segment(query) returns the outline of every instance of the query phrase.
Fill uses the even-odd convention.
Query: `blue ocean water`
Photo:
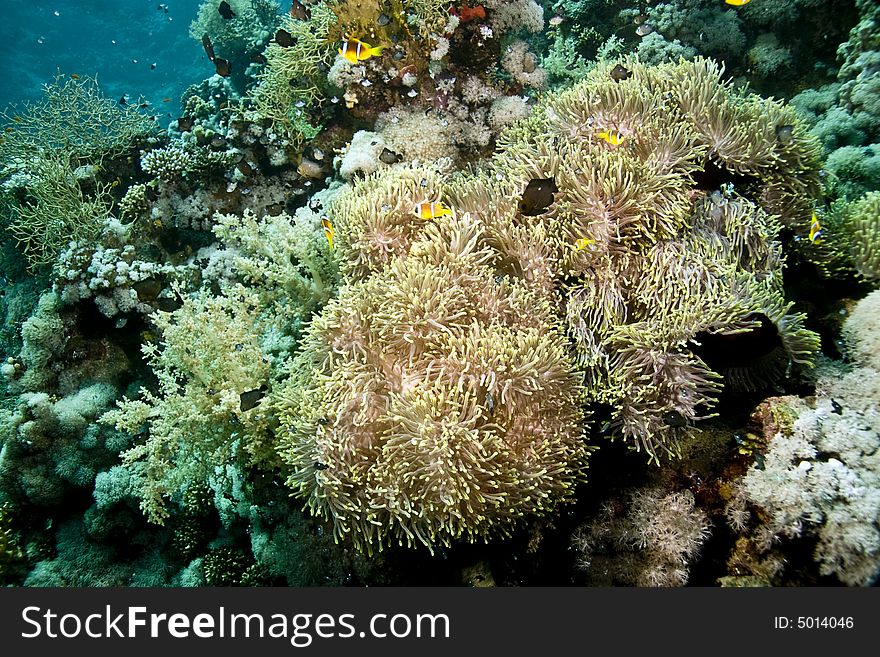
[[[200,45],[188,36],[188,30],[198,8],[199,0],[95,0],[3,0],[3,19],[0,23],[0,56],[7,64],[4,75],[0,77],[0,109],[16,102],[38,99],[41,95],[41,86],[51,80],[56,71],[84,76],[96,76],[104,93],[111,97],[142,96],[169,115],[177,115],[180,95],[187,86],[211,73],[211,67]],[[163,103],[164,97],[173,99]]]

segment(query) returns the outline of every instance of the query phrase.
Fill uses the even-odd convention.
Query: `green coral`
[[[52,263],[71,240],[92,240],[97,236],[109,211],[108,186],[99,182],[100,164],[105,158],[120,154],[155,131],[155,122],[130,106],[122,107],[101,94],[93,78],[64,78],[58,75],[52,84],[45,85],[43,100],[7,110],[0,118],[6,127],[0,142],[0,179],[3,183],[0,193],[0,215],[33,268]]]
[[[849,201],[842,199],[835,202],[827,213],[821,215],[822,234],[818,240],[804,243],[803,250],[807,258],[814,263],[826,277],[843,278],[855,274],[865,280],[875,283],[880,279],[880,192],[869,192],[857,200]]]
[[[284,129],[292,137],[308,138],[308,122],[305,118],[304,107],[315,105],[322,101],[326,84],[326,72],[335,55],[335,45],[327,40],[330,27],[336,20],[335,14],[325,3],[319,3],[311,7],[312,16],[309,21],[300,21],[288,15],[283,18],[281,27],[292,35],[295,44],[287,48],[272,41],[265,50],[267,63],[259,78],[259,83],[252,95],[254,110],[257,118],[268,118]]]
[[[21,107],[11,106],[0,116],[4,131],[0,145],[0,167],[9,168],[20,158],[50,152],[67,154],[71,159],[99,159],[104,156],[120,153],[138,141],[155,132],[156,125],[153,119],[145,115],[133,104],[122,106],[101,94],[96,79],[87,77],[66,78],[59,73],[52,83],[43,86],[43,98],[39,101],[25,104]]]
[[[238,251],[233,265],[241,279],[261,294],[263,306],[272,308],[275,316],[282,319],[290,331],[297,331],[319,307],[325,304],[335,292],[339,277],[338,266],[332,256],[318,217],[301,209],[293,219],[285,213],[260,219],[247,209],[242,215],[216,215],[213,229],[216,235]]]
[[[255,293],[237,285],[218,298],[202,292],[183,298],[183,305],[174,312],[158,312],[153,318],[163,337],[163,345],[147,344],[143,349],[158,380],[158,392],[141,389],[141,399],[125,399],[118,403],[119,408],[102,415],[101,422],[133,434],[146,430],[146,440],[124,453],[124,463],[140,480],[141,507],[151,521],[162,524],[167,517],[166,499],[184,493],[191,485],[204,485],[217,466],[240,459],[247,463],[264,464],[274,459],[268,440],[269,418],[260,405],[262,394],[269,381],[270,367],[260,344],[260,336],[268,320],[260,317],[260,303]]]
[[[206,0],[199,6],[196,19],[191,23],[189,30],[190,36],[200,44],[204,34],[211,38],[217,56],[232,61],[246,61],[249,53],[258,52],[266,44],[273,33],[278,19],[279,6],[271,0],[227,0],[235,16],[230,19],[224,18],[219,11],[220,0]]]
[[[27,173],[15,177],[7,183],[0,207],[6,217],[7,229],[15,239],[32,268],[53,264],[62,250],[72,241],[93,241],[100,233],[110,210],[109,185],[98,185],[90,197],[86,196],[67,158],[47,155],[33,155],[27,165]],[[9,194],[10,187],[16,191]]]

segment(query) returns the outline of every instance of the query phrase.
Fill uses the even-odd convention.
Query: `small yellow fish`
[[[596,243],[596,240],[585,238],[581,238],[575,241],[575,247],[578,252],[585,249],[591,245]]]
[[[451,215],[452,213],[451,209],[447,207],[440,202],[422,202],[414,207],[413,214],[420,219],[425,220]]]
[[[820,244],[823,231],[815,211],[813,211],[812,216],[809,234],[809,240],[816,244]]]
[[[323,217],[322,221],[322,225],[331,250],[333,247],[333,243],[334,229],[332,224],[329,219]]]
[[[344,58],[353,64],[368,59],[373,56],[379,56],[386,46],[379,46],[373,47],[357,39],[347,38],[342,43],[338,51]]]
[[[73,73],[69,76],[74,80],[79,80],[80,78],[79,74]]]
[[[118,178],[114,180],[113,180],[110,186],[112,188],[114,188],[118,186],[121,182],[122,181]]]
[[[624,135],[620,131],[612,130],[604,130],[596,135],[601,139],[607,142],[611,146],[615,147],[621,144],[624,139]]]
[[[747,4],[752,0],[725,0],[725,3],[732,6],[742,6]]]

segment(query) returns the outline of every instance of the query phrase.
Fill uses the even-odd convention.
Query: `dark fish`
[[[543,179],[531,179],[523,192],[519,205],[520,212],[525,216],[535,216],[544,212],[554,201],[553,195],[559,191],[553,178],[547,178]]]
[[[270,216],[278,216],[284,211],[286,204],[283,200],[273,204],[266,207],[266,213]]]
[[[777,138],[781,145],[786,146],[792,143],[794,126],[790,125],[778,125],[775,130]]]
[[[394,152],[387,148],[384,148],[379,157],[380,161],[386,164],[392,164],[400,162],[402,160],[402,156]]]
[[[231,70],[231,64],[228,60],[220,58],[214,58],[214,62],[217,74],[223,77],[229,77]]]
[[[195,118],[191,117],[180,117],[177,119],[178,123],[178,129],[182,132],[187,132],[191,131],[194,125]]]
[[[212,43],[208,34],[207,33],[202,36],[202,43],[207,56],[209,60],[214,61],[215,57],[215,54]]]
[[[163,288],[162,284],[155,279],[151,278],[137,282],[131,286],[135,291],[139,301],[144,302],[155,300]]]
[[[127,99],[125,95],[121,96],[118,102],[120,106],[126,106],[128,103]]]
[[[633,74],[629,70],[622,65],[617,63],[612,69],[610,73],[611,78],[616,82],[628,79]]]
[[[390,17],[386,13],[381,13],[376,19],[376,24],[381,27],[388,25],[391,21]]]
[[[236,167],[244,176],[248,177],[252,177],[255,173],[254,168],[244,158],[237,163]]]
[[[220,4],[218,8],[219,13],[225,20],[229,20],[236,17],[236,15],[227,1],[223,0]]]
[[[150,70],[155,70],[157,66],[157,64],[156,63],[152,63],[150,66]]]
[[[636,34],[641,37],[644,37],[654,32],[655,31],[653,26],[647,23],[641,23],[636,29]]]
[[[211,139],[210,143],[210,147],[214,150],[220,151],[221,150],[225,150],[227,147],[227,140],[223,136],[219,135],[214,135]]]
[[[253,53],[250,58],[251,62],[261,64],[266,64],[267,60],[265,56],[261,53]]]
[[[294,45],[296,41],[292,35],[287,31],[283,29],[279,29],[276,33],[275,40],[278,45],[282,47],[290,47]]]
[[[293,0],[290,9],[290,16],[299,20],[307,20],[311,18],[311,10],[301,2],[298,0]]]
[[[242,412],[250,410],[257,406],[265,395],[267,388],[264,384],[258,389],[247,391],[240,394],[240,409]]]
[[[686,426],[687,422],[683,415],[678,410],[670,410],[663,413],[662,419],[667,426],[678,428]]]
[[[842,415],[843,409],[843,407],[836,400],[832,398],[831,401],[832,408],[832,412],[839,415]]]
[[[328,468],[329,467],[328,465],[321,462],[316,461],[313,466],[315,470],[324,470]]]

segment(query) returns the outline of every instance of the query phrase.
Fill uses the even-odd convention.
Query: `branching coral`
[[[294,42],[292,46],[283,46],[273,41],[265,50],[266,67],[259,77],[259,85],[253,93],[254,108],[258,117],[271,119],[291,136],[302,134],[301,124],[306,122],[304,109],[323,100],[326,74],[335,54],[335,45],[327,40],[330,27],[336,20],[335,15],[325,3],[318,3],[311,8],[312,16],[309,21],[301,21],[289,16],[283,18],[281,27],[291,35]]]
[[[247,61],[247,55],[261,50],[270,37],[276,25],[279,9],[277,3],[272,0],[227,0],[234,16],[230,18],[223,17],[219,10],[220,1],[214,0],[207,0],[199,6],[197,17],[190,25],[190,37],[201,43],[203,36],[207,34],[212,40],[217,56],[229,60]]]
[[[4,222],[33,267],[51,264],[69,241],[76,239],[90,240],[96,236],[109,211],[108,186],[101,183],[95,175],[99,169],[95,166],[106,157],[117,155],[154,131],[155,123],[132,106],[123,107],[100,94],[95,79],[85,78],[64,79],[59,75],[52,84],[44,85],[44,99],[20,108],[12,108],[0,117],[0,122],[8,124],[0,141],[0,178],[3,182],[0,201]],[[77,168],[83,161],[89,161],[90,167]]]
[[[268,415],[261,407],[261,399],[268,383],[270,367],[260,345],[262,324],[259,300],[246,288],[239,286],[228,290],[225,296],[213,297],[203,292],[184,299],[182,307],[172,313],[157,312],[154,320],[163,337],[162,345],[146,344],[144,350],[158,379],[158,392],[141,389],[141,399],[124,399],[117,409],[105,414],[100,421],[133,434],[146,430],[146,441],[125,452],[124,462],[140,480],[141,506],[151,521],[161,524],[167,516],[166,500],[197,484],[204,484],[217,465],[240,459],[258,463],[274,460],[267,441]]]
[[[101,94],[95,79],[86,77],[66,78],[58,74],[52,84],[43,85],[43,99],[19,108],[13,106],[0,115],[0,122],[7,128],[0,143],[0,166],[9,167],[17,158],[52,151],[65,153],[72,159],[90,159],[120,152],[156,130],[156,124],[152,119],[142,113],[134,103],[124,107]]]
[[[247,209],[242,216],[218,215],[214,233],[239,251],[234,260],[234,266],[243,281],[262,292],[264,306],[272,307],[277,317],[283,317],[291,329],[297,328],[306,322],[315,310],[326,303],[334,292],[339,275],[337,265],[332,256],[318,216],[302,208],[293,219],[285,213],[259,220]]]
[[[682,586],[687,584],[689,576],[688,568],[695,559],[709,534],[709,520],[702,510],[695,508],[693,495],[689,491],[664,493],[660,490],[648,488],[629,491],[620,504],[606,503],[595,518],[580,528],[573,537],[573,545],[578,552],[578,567],[585,571],[592,585],[667,586]]]
[[[731,526],[742,535],[728,563],[739,571],[761,576],[774,585],[786,584],[791,575],[778,548],[792,541],[809,540],[820,575],[833,575],[846,585],[871,585],[880,574],[880,498],[878,461],[880,381],[877,329],[880,292],[874,292],[858,303],[843,326],[843,337],[852,365],[827,361],[821,363],[814,398],[781,397],[768,400],[763,430],[767,440],[767,450],[735,485],[725,513]]]
[[[67,159],[61,156],[53,157],[48,155],[34,156],[27,165],[27,174],[14,176],[5,186],[8,198],[4,199],[9,218],[7,227],[33,268],[53,263],[61,251],[73,240],[91,241],[99,234],[108,215],[110,206],[107,186],[100,186],[91,197],[85,195]]]

